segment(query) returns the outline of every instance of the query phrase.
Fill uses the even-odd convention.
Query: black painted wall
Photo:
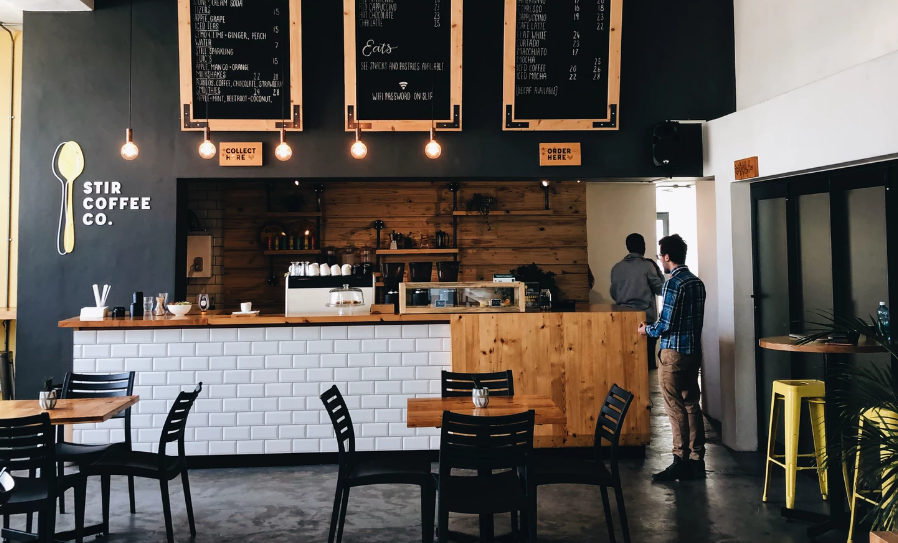
[[[303,7],[304,93],[305,132],[289,136],[295,155],[285,164],[268,157],[263,168],[222,168],[197,156],[200,134],[180,132],[177,21],[176,0],[135,0],[133,127],[141,155],[132,163],[119,157],[128,117],[128,1],[98,0],[94,13],[26,13],[25,21],[20,229],[17,385],[21,398],[35,397],[43,375],[59,378],[71,368],[72,332],[56,328],[58,320],[76,315],[82,306],[93,304],[91,283],[114,285],[108,305],[127,305],[134,289],[149,294],[175,289],[177,179],[225,177],[494,178],[579,177],[583,179],[661,176],[650,160],[651,126],[665,119],[713,119],[735,111],[733,2],[710,0],[671,2],[667,0],[628,0],[624,10],[620,131],[595,133],[504,133],[501,129],[503,2],[499,0],[467,0],[464,24],[463,132],[439,134],[444,156],[434,162],[423,157],[426,134],[365,134],[370,153],[364,161],[353,160],[347,153],[352,136],[343,131],[342,1],[306,0]],[[60,188],[49,167],[55,146],[66,140],[77,140],[84,150],[86,166],[80,180],[114,180],[122,182],[124,195],[152,197],[152,211],[108,212],[113,226],[76,226],[76,249],[71,255],[57,256],[55,246]],[[584,166],[549,172],[538,167],[538,141],[582,141]],[[264,141],[270,155],[276,134],[214,134],[214,141]],[[703,174],[699,152],[670,176],[698,176]],[[76,185],[75,221],[82,216],[80,191]]]

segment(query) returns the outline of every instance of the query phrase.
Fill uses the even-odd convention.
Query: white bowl
[[[171,313],[177,316],[184,316],[192,309],[192,304],[184,305],[178,305],[168,304],[168,309]]]

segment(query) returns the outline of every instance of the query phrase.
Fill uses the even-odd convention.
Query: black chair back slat
[[[475,386],[474,380],[475,376],[480,386],[488,388],[491,396],[514,396],[513,374],[510,369],[502,372],[484,373],[465,373],[442,371],[441,397],[468,397]]]
[[[0,465],[6,467],[8,471],[25,470],[40,470],[41,477],[48,477],[55,480],[55,471],[54,461],[55,457],[54,438],[49,416],[46,412],[32,416],[9,419],[0,419]]]
[[[163,426],[159,442],[158,453],[160,456],[160,462],[164,462],[168,443],[177,441],[178,445],[178,456],[182,458],[186,455],[184,445],[184,433],[189,412],[199,394],[202,389],[202,382],[199,382],[192,392],[180,392],[171,408]]]
[[[529,466],[532,454],[533,436],[535,412],[531,410],[524,413],[497,417],[481,417],[465,415],[444,411],[442,419],[440,454],[440,476],[450,477],[452,468],[467,469],[490,470],[511,469]]]
[[[610,459],[611,465],[611,473],[615,480],[619,480],[619,476],[617,459],[620,436],[625,418],[634,398],[633,394],[614,384],[607,395],[599,414],[596,426],[594,447],[596,462],[602,463],[601,447],[603,439],[609,442],[611,449]]]
[[[66,373],[60,395],[60,399],[74,399],[120,397],[133,395],[133,388],[135,377],[135,371],[111,374],[102,374]],[[125,419],[125,441],[127,448],[131,448],[131,407],[113,416],[114,419],[121,418]],[[64,428],[61,424],[57,429],[57,442],[64,443]]]
[[[350,414],[343,397],[337,386],[333,386],[322,394],[320,398],[330,418],[336,435],[341,475],[347,473],[352,463],[355,451],[355,436]]]

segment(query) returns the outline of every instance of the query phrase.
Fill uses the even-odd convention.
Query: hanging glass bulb
[[[134,160],[138,156],[139,152],[138,147],[133,143],[132,138],[132,129],[129,127],[126,131],[126,143],[122,146],[121,151],[121,156],[126,160]]]
[[[425,149],[425,154],[428,158],[433,159],[439,158],[441,154],[441,147],[439,143],[435,140],[435,129],[431,126],[430,137],[430,141],[426,144]]]
[[[361,130],[359,123],[356,123],[356,141],[352,145],[350,151],[353,158],[358,159],[363,159],[367,154],[367,146],[360,140]]]
[[[292,157],[292,151],[291,147],[287,144],[286,139],[286,128],[281,128],[280,141],[279,145],[275,148],[275,155],[278,160],[282,161],[286,161]]]
[[[214,157],[216,153],[216,149],[215,145],[211,142],[210,133],[210,129],[208,123],[204,130],[204,140],[199,147],[199,154],[202,158],[206,159],[210,159]]]

